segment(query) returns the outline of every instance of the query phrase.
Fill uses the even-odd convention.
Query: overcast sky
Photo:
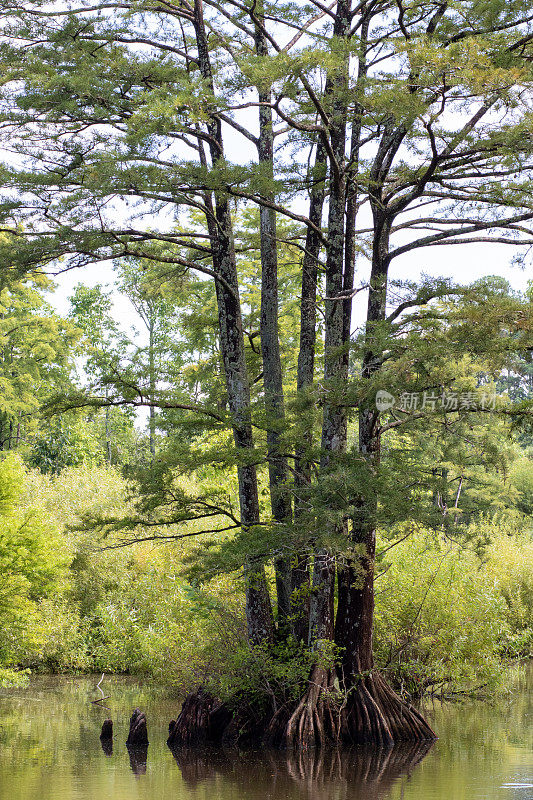
[[[435,247],[412,251],[393,261],[391,272],[391,279],[416,280],[423,274],[450,278],[453,282],[470,283],[484,276],[497,275],[506,278],[515,290],[524,291],[529,280],[533,280],[533,271],[530,258],[526,269],[521,269],[511,264],[512,257],[520,248],[495,243],[446,246]],[[111,264],[99,264],[73,270],[57,277],[57,290],[49,299],[61,314],[67,314],[69,306],[68,299],[77,283],[92,285],[99,283],[112,286],[114,278]],[[123,329],[128,330],[132,323],[135,324],[134,309],[125,297],[115,293],[114,314]],[[366,293],[360,293],[354,301],[353,330],[363,323],[366,304]],[[368,264],[361,258],[356,282],[364,282],[368,275]]]

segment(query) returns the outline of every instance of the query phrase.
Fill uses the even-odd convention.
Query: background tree
[[[51,281],[40,272],[31,276],[5,283],[0,293],[0,450],[11,450],[21,446],[30,447],[32,440],[39,428],[39,408],[54,391],[64,391],[70,386],[70,373],[72,366],[72,350],[78,336],[78,330],[54,313],[44,295],[52,289]]]
[[[70,316],[84,333],[80,345],[80,352],[84,357],[83,369],[92,386],[104,386],[105,398],[109,396],[108,385],[128,351],[129,342],[125,333],[119,329],[112,315],[112,299],[111,292],[100,285],[89,287],[79,284],[70,299]],[[110,406],[105,406],[104,415],[105,456],[107,463],[112,463],[113,439],[113,427],[112,410]]]

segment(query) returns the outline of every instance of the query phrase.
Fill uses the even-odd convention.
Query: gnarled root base
[[[374,672],[362,678],[350,689],[342,715],[341,740],[355,744],[375,743],[385,746],[390,746],[401,741],[416,741],[433,740],[437,738],[433,730],[417,710],[397,695],[378,672]]]
[[[307,691],[291,714],[279,712],[272,719],[267,732],[266,741],[272,745],[289,749],[307,749],[329,745],[370,743],[387,748],[400,741],[416,742],[437,739],[436,735],[418,711],[397,695],[378,672],[372,672],[342,691],[334,671],[316,667],[311,674]]]
[[[335,690],[335,682],[336,676],[334,670],[326,670],[320,667],[315,667],[310,675],[308,687],[303,697],[287,719],[286,726],[282,727],[283,720],[278,714],[274,717],[269,727],[268,739],[271,744],[289,749],[305,749],[324,746],[328,743],[335,743],[339,741],[340,717],[337,709],[332,701]]]
[[[386,749],[401,741],[417,742],[430,741],[438,738],[418,711],[398,696],[378,672],[374,671],[360,678],[347,688],[338,681],[335,670],[327,670],[318,666],[313,669],[306,692],[300,701],[290,706],[284,706],[266,718],[258,718],[242,711],[233,711],[201,689],[185,700],[178,720],[170,724],[168,744],[171,748],[202,744],[241,744],[263,742],[274,747],[292,750],[306,750],[341,744],[372,744]]]

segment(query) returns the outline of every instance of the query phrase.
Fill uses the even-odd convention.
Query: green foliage
[[[0,688],[16,688],[25,686],[28,682],[28,671],[7,669],[8,668],[0,668]]]
[[[104,449],[84,419],[72,419],[68,421],[55,417],[47,425],[43,425],[40,432],[35,438],[30,452],[27,458],[29,464],[39,469],[44,473],[57,473],[66,467],[84,464],[88,466],[95,466],[103,463],[105,458]]]
[[[302,695],[312,667],[317,662],[317,654],[310,651],[301,643],[296,643],[292,637],[273,646],[250,646],[246,641],[228,651],[223,671],[210,675],[208,685],[216,695],[229,702],[239,705],[244,702],[259,716],[263,712],[297,700]]]
[[[0,665],[7,667],[18,664],[26,659],[28,652],[41,653],[47,639],[42,624],[42,603],[63,590],[69,556],[67,544],[60,536],[59,526],[45,514],[44,509],[33,503],[25,507],[22,503],[25,479],[25,472],[20,458],[11,454],[0,461],[0,625],[2,632],[0,638]]]
[[[511,468],[510,477],[511,483],[518,493],[518,497],[517,506],[521,512],[529,516],[533,516],[533,460],[529,457],[523,457],[515,461]]]
[[[498,524],[486,520],[478,525],[490,541],[481,558],[472,549],[445,537],[438,536],[416,525],[401,527],[396,531],[399,539],[408,532],[410,536],[390,550],[380,565],[382,573],[376,585],[376,654],[378,665],[386,671],[399,690],[408,695],[420,695],[428,691],[444,694],[482,689],[490,691],[503,685],[505,672],[502,659],[532,656],[533,627],[533,546],[530,531],[523,534],[516,527],[512,533]]]
[[[37,270],[31,277],[0,282],[0,449],[13,449],[21,444],[27,447],[38,427],[37,413],[40,406],[52,392],[68,388],[73,347],[80,332],[71,324],[54,313],[45,296],[53,287],[52,282]]]

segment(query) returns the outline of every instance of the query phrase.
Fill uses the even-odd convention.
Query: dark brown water
[[[25,690],[0,690],[0,800],[242,800],[416,800],[533,800],[533,670],[525,672],[512,696],[493,703],[479,702],[438,705],[427,711],[441,739],[431,748],[404,747],[385,752],[360,748],[344,752],[295,756],[270,752],[242,753],[220,751],[172,754],[165,745],[168,721],[176,716],[180,704],[170,694],[130,680],[106,678],[103,683],[110,713],[90,703],[99,696],[96,678],[36,677]],[[135,705],[147,712],[150,742],[146,753],[129,754],[125,746],[129,716]],[[103,719],[110,714],[115,722],[113,753],[103,751],[98,737]]]

